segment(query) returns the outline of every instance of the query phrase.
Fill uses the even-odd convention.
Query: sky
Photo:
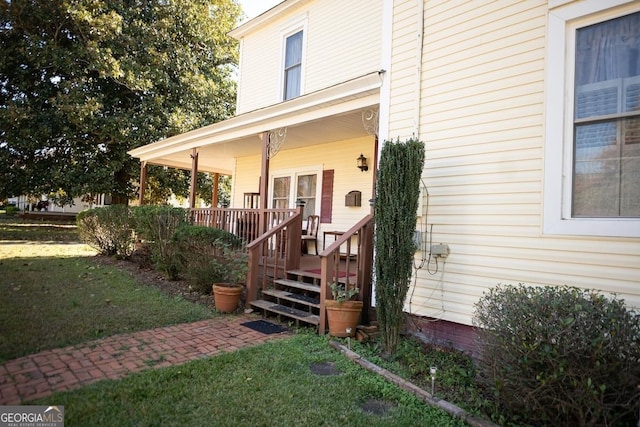
[[[245,13],[248,17],[250,19],[255,17],[266,11],[281,2],[283,0],[238,0],[238,2],[241,6]]]

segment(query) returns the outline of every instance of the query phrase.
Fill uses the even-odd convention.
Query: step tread
[[[311,297],[306,297],[302,295],[297,294],[286,291],[274,289],[270,289],[262,291],[263,295],[267,295],[283,299],[316,308],[320,307],[319,300],[317,303],[310,301]]]
[[[319,316],[300,310],[280,305],[276,303],[263,300],[257,300],[249,303],[254,307],[266,310],[274,313],[279,314],[305,322],[317,326],[320,322]]]
[[[285,286],[296,288],[312,292],[320,293],[320,286],[309,283],[288,279],[276,279],[273,284],[279,284]]]
[[[307,271],[303,270],[288,270],[287,273],[291,275],[293,275],[307,277],[315,279],[321,279],[321,274]]]
[[[321,274],[317,273],[315,273],[303,270],[287,270],[286,274],[297,276],[320,280],[321,278]],[[345,277],[340,277],[336,280],[340,283],[345,283],[347,278]],[[350,276],[351,282],[356,279],[355,278],[355,274],[353,272]]]

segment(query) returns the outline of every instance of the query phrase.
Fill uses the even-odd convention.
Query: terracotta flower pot
[[[344,301],[338,302],[334,300],[327,300],[326,303],[327,316],[329,325],[329,333],[331,336],[342,337],[354,336],[356,332],[356,326],[358,325],[363,305],[363,301]],[[346,330],[350,328],[350,334]]]
[[[223,283],[215,283],[212,287],[214,298],[214,303],[217,310],[222,312],[229,313],[234,312],[237,308],[243,292],[243,287],[239,285],[235,285]]]

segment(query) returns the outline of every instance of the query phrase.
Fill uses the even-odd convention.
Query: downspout
[[[422,75],[423,41],[424,37],[424,0],[417,0],[416,3],[418,9],[417,20],[416,64],[416,72],[415,79],[416,95],[414,99],[414,127],[413,134],[416,138],[420,139],[421,101]]]

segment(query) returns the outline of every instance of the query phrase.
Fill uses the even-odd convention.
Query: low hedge
[[[640,317],[626,308],[623,300],[614,297],[608,298],[596,291],[564,286],[533,287],[521,285],[517,286],[501,285],[485,294],[476,305],[474,324],[479,327],[479,344],[482,355],[478,367],[478,381],[487,390],[487,396],[514,418],[535,425],[565,425],[588,426],[594,425],[621,426],[635,425],[640,408]]]

